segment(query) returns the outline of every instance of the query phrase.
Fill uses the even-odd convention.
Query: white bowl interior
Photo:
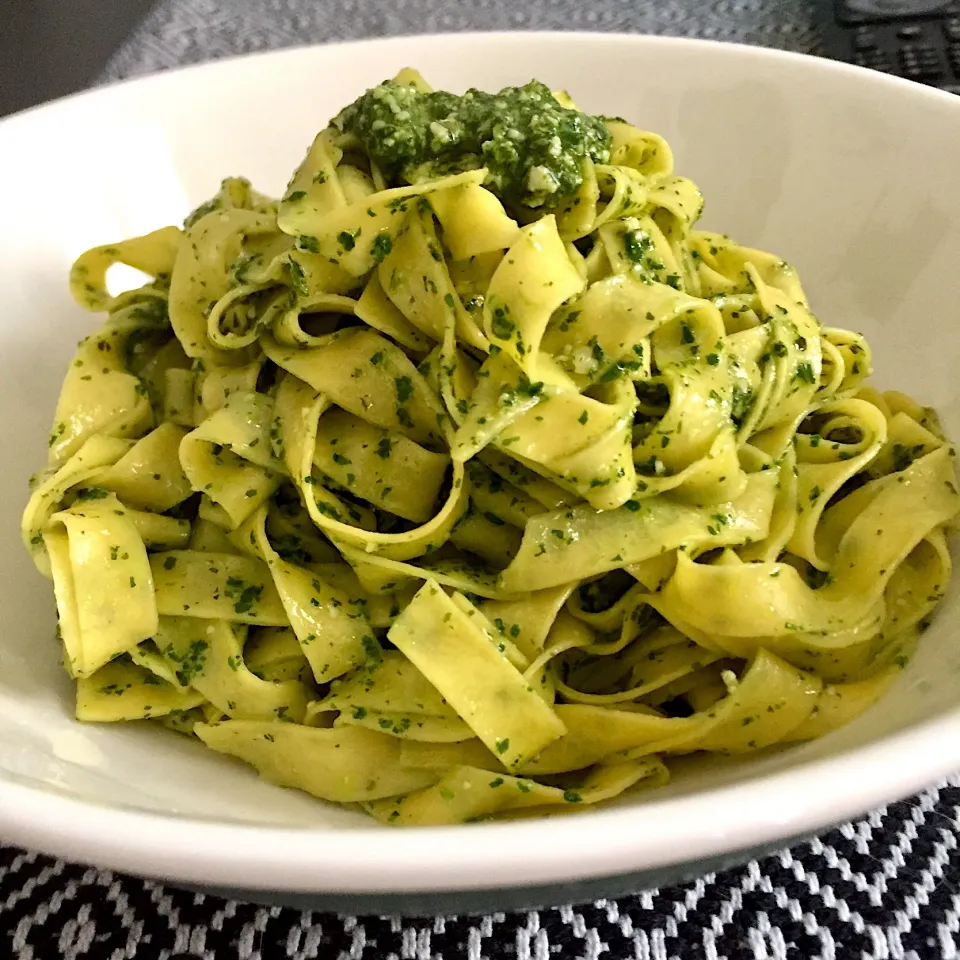
[[[100,805],[224,823],[323,828],[371,828],[366,818],[259,782],[251,771],[170,733],[133,725],[81,726],[72,719],[72,686],[60,669],[51,585],[37,574],[19,544],[18,526],[29,474],[42,464],[59,384],[75,343],[100,321],[72,304],[65,284],[69,263],[85,248],[178,221],[228,174],[244,174],[261,190],[279,193],[315,133],[340,106],[406,64],[416,65],[436,87],[494,89],[535,77],[570,91],[587,110],[622,116],[666,136],[675,151],[678,171],[696,180],[706,196],[705,224],[793,261],[822,322],[864,331],[875,350],[876,381],[938,407],[952,436],[960,439],[960,339],[957,335],[960,243],[960,101],[891,79],[824,62],[744,48],[657,39],[546,35],[474,35],[299,50],[153,78],[44,107],[0,124],[0,180],[4,185],[4,228],[0,233],[0,452],[0,737],[0,799],[10,783]],[[928,721],[943,717],[955,724],[960,695],[959,590],[954,585],[915,659],[881,705],[844,730],[785,753],[678,777],[669,790],[632,800],[641,829],[680,794],[699,796],[738,777],[758,778],[846,754],[901,730],[914,731],[889,760],[902,776],[871,781],[855,762],[835,767],[833,808],[813,799],[824,787],[815,774],[797,777],[772,835],[843,816],[960,766],[960,736],[934,745]],[[673,855],[692,856],[711,828],[731,836],[736,812],[713,807]],[[754,779],[757,798],[782,803],[782,780]],[[502,881],[516,866],[506,861]]]

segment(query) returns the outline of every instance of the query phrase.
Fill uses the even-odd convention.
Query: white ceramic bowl
[[[875,350],[877,379],[938,406],[952,435],[960,439],[960,99],[895,79],[826,61],[747,47],[647,37],[562,34],[492,34],[424,37],[292,50],[173,72],[56,102],[0,122],[0,181],[4,195],[0,245],[0,533],[0,838],[66,857],[187,884],[242,889],[252,896],[330,905],[337,895],[375,897],[359,903],[376,909],[437,907],[436,892],[460,893],[457,908],[577,895],[656,882],[745,851],[810,832],[910,792],[960,767],[960,591],[955,584],[913,663],[881,704],[846,729],[784,753],[699,773],[618,807],[573,818],[396,831],[300,794],[260,783],[252,771],[168,732],[132,726],[80,726],[71,717],[71,684],[59,668],[51,585],[37,575],[17,539],[28,474],[41,464],[59,383],[75,342],[98,322],[71,303],[65,281],[71,260],[87,247],[177,222],[229,174],[247,174],[261,190],[278,193],[315,133],[338,108],[404,65],[417,65],[436,87],[493,89],[535,78],[570,90],[585,110],[624,116],[669,138],[680,171],[698,181],[707,199],[705,224],[792,260],[822,321],[866,332]]]

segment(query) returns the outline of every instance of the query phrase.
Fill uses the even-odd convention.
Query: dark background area
[[[150,9],[155,0],[0,0],[0,115],[8,114],[47,100],[73,92],[87,85],[101,72],[107,60]]]

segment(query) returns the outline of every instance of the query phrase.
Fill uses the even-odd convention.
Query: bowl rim
[[[576,816],[446,826],[393,829],[377,823],[344,829],[226,823],[92,803],[13,782],[0,782],[0,833],[4,841],[55,856],[161,880],[271,892],[343,893],[449,892],[545,885],[616,876],[705,859],[809,834],[917,792],[955,772],[960,760],[939,745],[960,740],[960,709],[859,749],[821,760],[809,760],[773,774],[748,776],[732,784],[659,801],[653,792],[639,805],[585,811]],[[810,790],[810,782],[830,784],[829,789]]]
[[[817,830],[914,792],[960,769],[960,707],[860,747],[769,774],[750,774],[734,783],[659,801],[653,793],[639,805],[586,811],[577,817],[391,830],[379,824],[351,828],[261,826],[108,806],[0,778],[0,835],[5,841],[50,854],[160,879],[268,891],[327,893],[476,890],[555,883],[623,874],[724,854]],[[680,56],[704,49],[719,55],[789,63],[798,70],[829,74],[914,97],[960,102],[954,95],[855,66],[798,53],[713,40],[619,33],[546,31],[474,32],[414,35],[299,46],[231,57],[115,82],[45,103],[0,119],[0,136],[15,135],[21,124],[50,122],[62,110],[182,83],[184,77],[246,68],[248,63],[283,62],[345,48],[370,58],[386,47],[474,44],[505,45],[542,42],[675,49]]]

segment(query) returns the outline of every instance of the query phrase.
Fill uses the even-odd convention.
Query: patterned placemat
[[[622,898],[521,913],[422,919],[341,916],[270,908],[191,893],[0,846],[0,957],[16,960],[126,960],[309,960],[687,960],[923,960],[960,958],[960,860],[956,847],[960,820],[960,778],[954,778],[910,800],[896,803],[813,841],[734,870],[704,876],[693,883]],[[644,32],[729,39],[806,52],[820,52],[814,0],[509,0],[249,0],[162,0],[109,64],[100,79],[104,82],[239,53],[321,41],[426,32],[483,29],[571,29]]]
[[[692,883],[622,898],[513,914],[419,919],[344,916],[271,908],[192,893],[0,847],[0,922],[16,960],[125,960],[445,960],[825,960],[952,960],[960,955],[960,867],[956,836],[960,823],[960,778],[954,778],[912,800],[895,803],[817,839],[735,870],[706,875]],[[0,940],[0,957],[11,956]]]

